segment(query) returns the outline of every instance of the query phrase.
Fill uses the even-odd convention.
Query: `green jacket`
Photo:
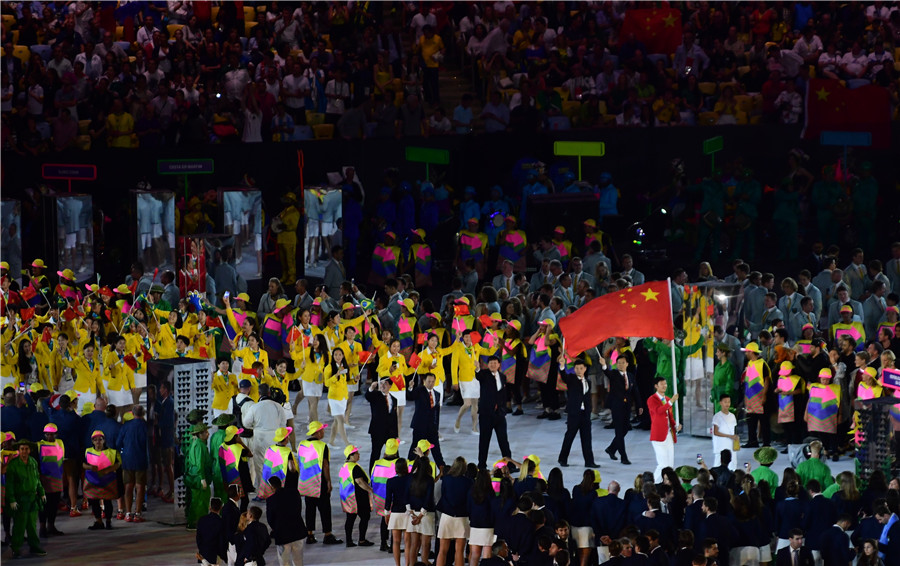
[[[779,484],[779,480],[778,475],[766,466],[759,466],[751,471],[751,475],[758,485],[761,480],[765,480],[768,484],[771,492],[771,496],[774,497],[776,489]]]
[[[6,493],[6,504],[18,503],[20,507],[36,506],[38,501],[44,497],[45,493],[40,480],[40,474],[37,462],[33,457],[24,462],[17,456],[9,461],[5,477]]]
[[[226,432],[224,428],[220,428],[211,436],[209,448],[209,453],[212,464],[212,474],[214,481],[218,484],[223,482],[221,471],[221,467],[216,463],[218,458],[219,448],[224,441],[225,433]]]
[[[762,188],[759,182],[752,179],[748,181],[739,181],[736,185],[735,197],[737,198],[737,211],[755,220],[758,215],[758,206],[762,196]]]
[[[655,361],[657,369],[656,375],[670,380],[672,376],[671,348],[655,338],[648,338],[644,340],[644,345],[650,354],[651,360]],[[687,357],[699,350],[702,346],[703,342],[702,336],[696,343],[690,346],[683,346],[675,345],[675,354],[677,373],[679,378],[684,378]]]
[[[710,401],[715,405],[715,413],[720,411],[719,402],[720,396],[725,393],[733,396],[735,392],[736,370],[729,360],[724,363],[717,363],[714,369],[713,381],[711,389]]]
[[[710,179],[704,179],[698,184],[687,187],[689,192],[702,192],[702,197],[700,214],[702,215],[709,211],[716,213],[721,219],[724,215],[724,204],[725,190],[721,182]]]
[[[201,480],[206,480],[208,486],[212,480],[212,462],[209,451],[205,442],[196,437],[194,437],[189,445],[185,461],[184,481],[186,486],[191,489],[202,489]]]
[[[800,479],[801,485],[805,487],[809,480],[814,479],[819,481],[822,490],[828,489],[834,482],[830,468],[821,459],[815,458],[811,458],[797,466],[796,471]]]

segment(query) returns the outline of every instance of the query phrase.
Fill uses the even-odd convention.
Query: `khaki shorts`
[[[123,480],[125,484],[147,485],[147,470],[123,470]]]

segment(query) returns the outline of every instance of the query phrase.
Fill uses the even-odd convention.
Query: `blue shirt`
[[[139,419],[135,418],[121,426],[116,443],[121,453],[122,463],[123,470],[145,470],[149,467],[148,449],[147,422],[143,419]]]
[[[468,513],[467,504],[468,492],[472,489],[473,481],[463,476],[458,477],[454,476],[443,476],[441,480],[442,486],[442,491],[440,500],[438,504],[438,508],[441,512],[454,517],[467,517]]]
[[[460,105],[455,108],[453,114],[453,120],[458,123],[465,124],[465,126],[457,126],[455,129],[457,134],[468,134],[471,130],[471,126],[474,116],[471,108],[464,108]]]

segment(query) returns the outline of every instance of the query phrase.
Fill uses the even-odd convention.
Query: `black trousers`
[[[437,67],[432,68],[428,67],[423,67],[423,93],[426,102],[434,104],[440,102],[439,87],[439,68]]]
[[[375,461],[381,458],[381,454],[388,438],[381,435],[371,435],[372,450],[371,453],[369,466],[368,470],[371,471],[374,466]]]
[[[627,459],[625,438],[630,428],[629,420],[630,415],[626,407],[611,407],[611,414],[613,422],[615,436],[606,450],[614,454],[618,452],[621,458]]]
[[[308,532],[313,533],[315,529],[316,512],[318,509],[322,524],[322,533],[330,533],[332,530],[332,522],[330,498],[324,493],[322,497],[314,498],[309,496],[305,497],[306,502],[305,515],[305,521]]]
[[[789,444],[798,444],[802,442],[803,434],[803,423],[795,421],[789,422],[781,423],[785,434],[785,441]]]
[[[502,407],[499,407],[486,414],[479,411],[479,446],[478,465],[480,469],[486,469],[486,463],[491,437],[495,431],[502,456],[507,457],[511,457],[511,452],[508,440],[507,431],[507,426],[505,413]]]
[[[444,465],[438,437],[437,429],[425,431],[421,429],[413,428],[413,439],[408,456],[408,460],[412,461],[415,457],[415,448],[418,442],[423,439],[427,440],[435,446],[431,450],[431,458],[439,468]]]
[[[97,521],[101,521],[101,502],[103,507],[103,511],[105,511],[107,524],[111,524],[113,506],[112,504],[112,500],[108,500],[90,499],[89,501],[94,517]]]
[[[357,513],[346,513],[345,530],[345,541],[350,542],[353,540],[352,535],[353,527],[356,519],[358,516],[360,520],[359,529],[359,541],[365,540],[371,513],[371,509],[365,509],[359,508]]]
[[[586,465],[595,462],[592,450],[592,439],[590,422],[590,411],[587,407],[585,410],[580,410],[575,413],[569,413],[567,420],[567,428],[558,460],[566,464],[576,435],[580,435],[582,450]]]
[[[770,418],[768,414],[748,413],[748,443],[751,445],[758,444],[757,425],[761,429],[762,445],[768,447],[771,443],[771,435]]]
[[[62,493],[60,492],[54,492],[52,493],[46,493],[46,502],[42,510],[39,511],[39,518],[41,525],[48,525],[52,528],[54,528],[56,519],[58,514],[58,508]]]
[[[559,409],[559,394],[556,388],[556,377],[555,372],[552,372],[546,383],[540,384],[540,388],[541,398],[545,412],[551,411],[555,411]]]

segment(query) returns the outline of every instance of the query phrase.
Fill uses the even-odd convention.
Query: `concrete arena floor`
[[[92,521],[88,511],[80,518],[59,517],[56,526],[67,535],[43,541],[48,554],[45,558],[29,558],[27,563],[68,565],[74,562],[102,566],[126,564],[132,566],[196,565],[194,533],[185,530],[183,526],[169,526],[160,522],[171,523],[173,506],[164,504],[158,499],[151,497],[145,523],[136,524],[113,520],[114,531],[87,531]],[[565,416],[559,421],[536,420],[538,411],[533,404],[525,406],[525,416],[507,416],[511,448],[516,461],[531,453],[541,456],[544,475],[555,466],[565,427]],[[655,459],[647,431],[632,430],[626,438],[631,466],[611,461],[603,451],[613,437],[612,430],[605,430],[598,420],[593,425],[593,442],[596,461],[600,464],[604,485],[613,480],[620,482],[624,493],[640,472],[655,469]],[[308,565],[328,564],[393,565],[393,559],[389,554],[378,551],[379,533],[377,519],[373,517],[369,525],[368,538],[376,543],[376,547],[347,549],[344,545],[323,546],[321,533],[316,535],[320,543],[306,548],[304,562]],[[471,419],[466,413],[460,434],[455,434],[452,429],[457,407],[444,406],[442,412],[442,451],[446,461],[462,454],[469,461],[477,460],[477,437],[470,435]],[[347,431],[350,441],[361,448],[363,462],[368,463],[370,445],[367,433],[369,410],[367,402],[361,396],[355,398],[351,423],[357,428]],[[697,453],[702,453],[709,463],[713,459],[710,439],[682,436],[676,446],[676,465],[695,464]],[[584,466],[579,442],[576,438],[569,460],[570,467],[563,469],[566,486],[570,488],[580,481]],[[334,534],[343,539],[344,514],[335,488],[332,497]],[[405,425],[401,455],[407,455],[412,434],[408,427],[414,408],[408,407],[404,415]],[[342,445],[331,449],[334,482],[342,462]],[[829,462],[833,473],[853,469],[853,461],[844,457],[839,463]],[[749,461],[755,467],[751,450],[743,450],[736,455],[740,466]],[[787,464],[787,455],[780,455],[772,469],[780,476]],[[306,402],[301,401],[296,422],[307,422]],[[493,440],[488,462],[492,462],[500,458],[498,445]],[[330,424],[326,402],[322,401],[319,407],[320,418]],[[273,544],[266,555],[267,564],[278,564]],[[2,561],[9,560],[9,549],[3,548]]]

